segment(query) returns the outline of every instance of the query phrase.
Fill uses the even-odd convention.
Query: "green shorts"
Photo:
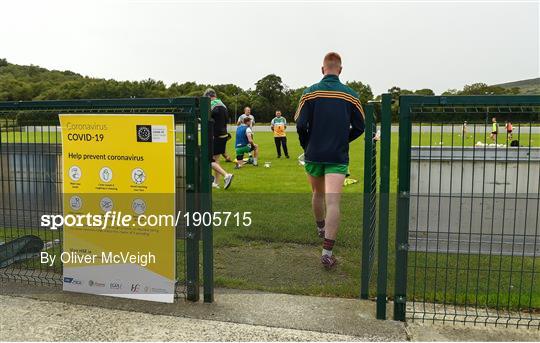
[[[348,176],[349,174],[349,169],[347,164],[331,164],[311,162],[305,162],[305,168],[306,172],[311,176],[318,177],[322,176],[326,174],[342,174]]]
[[[254,150],[254,146],[253,146],[250,144],[248,144],[248,145],[240,147],[236,147],[236,153],[237,157],[243,158],[241,157],[246,153],[248,153]]]

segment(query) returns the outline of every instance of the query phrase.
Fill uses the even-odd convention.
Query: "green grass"
[[[318,259],[321,247],[321,240],[316,236],[310,206],[310,189],[304,171],[295,158],[301,153],[296,134],[288,133],[288,142],[291,159],[277,159],[271,133],[256,132],[255,141],[260,147],[260,167],[247,166],[233,171],[233,164],[222,162],[225,169],[235,173],[234,183],[228,191],[214,190],[214,211],[252,211],[253,223],[249,228],[228,226],[215,229],[216,265],[216,281],[219,286],[301,294],[347,297],[358,297],[360,288],[363,170],[364,145],[362,138],[351,145],[350,155],[351,178],[359,179],[359,183],[345,187],[342,203],[342,218],[335,251],[341,262],[335,271],[329,273],[320,268]],[[508,303],[510,308],[527,307],[530,303],[533,308],[540,308],[540,281],[533,282],[532,273],[525,273],[521,278],[520,269],[532,271],[533,258],[512,258],[508,256],[490,258],[486,255],[464,255],[411,252],[409,256],[410,266],[414,264],[416,268],[409,268],[409,299],[464,304],[474,304],[505,307]],[[392,294],[394,280],[395,198],[392,198],[390,212],[389,294]],[[395,190],[397,185],[396,173],[398,136],[395,132],[392,136],[392,167],[391,190]],[[413,144],[430,145],[430,134],[414,134]],[[452,135],[444,133],[442,145],[451,146]],[[375,273],[372,278],[370,296],[375,296]],[[536,147],[540,141],[540,135],[534,135],[531,142]],[[473,137],[468,137],[463,144],[473,146]],[[455,134],[453,145],[459,145],[461,138]],[[271,162],[271,168],[262,167],[265,161]],[[229,144],[229,154],[233,155],[231,144]],[[512,270],[512,284],[510,284],[510,270]],[[431,135],[431,142],[435,142],[435,137]],[[480,268],[479,274],[472,271]]]
[[[61,134],[52,132],[28,132],[13,131],[9,132],[2,132],[0,136],[1,143],[31,143],[60,144],[61,142]]]

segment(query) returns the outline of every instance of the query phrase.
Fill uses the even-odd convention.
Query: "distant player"
[[[495,142],[497,141],[498,127],[497,121],[495,116],[494,118],[493,116],[492,121],[492,128],[490,136],[491,139]]]
[[[243,124],[238,127],[236,133],[236,142],[235,146],[236,152],[236,158],[237,160],[235,169],[239,169],[245,163],[243,159],[245,153],[249,153],[252,152],[253,156],[253,165],[258,167],[258,146],[254,143],[253,138],[252,130],[250,126],[251,119],[248,115],[244,119]]]
[[[250,107],[245,107],[244,110],[244,114],[240,115],[237,121],[237,125],[239,126],[243,124],[244,122],[245,117],[250,117],[251,121],[250,126],[250,128],[253,128],[254,123],[255,125],[255,119],[254,117],[251,113],[251,111]]]
[[[324,238],[321,262],[326,269],[331,269],[336,265],[337,261],[332,251],[337,235],[340,217],[340,204],[342,188],[348,171],[349,157],[349,143],[359,137],[364,131],[364,113],[357,93],[349,87],[340,82],[339,77],[342,70],[341,58],[338,53],[331,52],[324,57],[322,69],[323,79],[318,83],[307,88],[301,97],[295,117],[300,144],[304,150],[305,167],[312,190],[312,207],[319,237]]]
[[[228,110],[221,100],[217,98],[217,94],[212,88],[208,88],[203,95],[211,98],[211,118],[213,122],[213,130],[211,166],[214,171],[214,180],[212,186],[215,188],[220,188],[219,183],[219,177],[220,175],[224,177],[224,188],[226,189],[230,187],[234,175],[226,172],[219,164],[219,159],[220,155],[224,154],[226,150],[226,145],[228,138],[227,128],[228,114]]]
[[[277,158],[281,158],[281,147],[283,147],[283,151],[287,160],[289,157],[287,146],[287,139],[285,130],[287,126],[287,121],[282,115],[281,111],[277,110],[275,113],[275,117],[271,120],[271,130],[273,131],[277,154]]]
[[[244,110],[244,114],[240,115],[237,122],[237,125],[240,126],[244,123],[244,119],[248,116],[251,120],[250,123],[250,127],[252,130],[255,122],[255,118],[251,113],[251,108],[249,107],[245,107]],[[251,152],[249,152],[248,155],[248,163],[251,164],[253,163],[253,157]],[[252,134],[253,136],[253,131]]]
[[[467,134],[468,130],[467,121],[464,121],[463,125],[462,126],[462,134],[463,138],[465,138]]]
[[[507,140],[512,140],[513,136],[513,126],[511,122],[507,121],[506,120],[505,127],[505,128],[507,132]]]

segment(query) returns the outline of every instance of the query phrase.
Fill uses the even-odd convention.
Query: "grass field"
[[[358,297],[360,288],[362,205],[364,149],[363,137],[350,145],[350,166],[351,178],[358,179],[358,183],[344,187],[342,206],[342,220],[335,250],[340,262],[336,270],[329,272],[322,269],[319,261],[321,241],[316,234],[310,207],[311,194],[303,168],[298,164],[297,157],[302,153],[296,133],[288,133],[289,158],[277,159],[272,134],[268,132],[255,132],[255,141],[260,147],[259,167],[248,165],[239,170],[233,170],[234,164],[221,161],[225,169],[236,174],[230,190],[213,190],[213,211],[251,212],[252,225],[248,227],[237,227],[231,226],[215,228],[215,278],[217,286],[302,294],[347,297]],[[507,303],[514,309],[530,303],[533,308],[540,308],[540,281],[534,281],[534,274],[517,275],[516,270],[533,270],[535,262],[533,258],[519,258],[464,255],[445,255],[429,253],[416,253],[409,256],[415,259],[416,269],[409,271],[410,285],[414,279],[426,281],[409,288],[409,299],[425,299],[430,301],[489,304],[493,306]],[[478,133],[475,137],[471,132],[464,140],[457,134],[434,132],[413,135],[413,145],[472,146],[478,141],[484,141],[486,135]],[[35,133],[4,133],[0,137],[3,142],[61,142],[57,134]],[[390,214],[389,295],[393,289],[395,222],[395,198],[391,198]],[[398,134],[392,133],[391,175],[391,193],[397,188],[397,168]],[[540,146],[540,134],[530,136],[523,134],[519,138],[522,145]],[[228,146],[228,153],[233,156],[234,135]],[[371,296],[375,295],[375,278],[372,278]],[[519,297],[520,289],[533,297]],[[508,270],[514,271],[511,285]],[[264,168],[264,162],[271,162],[271,168]],[[499,135],[498,144],[503,143],[503,135]],[[490,266],[503,272],[489,271]],[[476,268],[482,271],[477,273],[469,271]],[[178,260],[180,267],[184,261]]]
[[[255,141],[261,146],[260,167],[247,166],[235,171],[234,183],[228,191],[218,190],[214,192],[214,211],[252,211],[254,224],[248,228],[215,228],[216,257],[216,279],[219,286],[275,291],[302,294],[353,297],[359,296],[360,283],[363,173],[363,138],[351,144],[350,155],[351,178],[359,179],[359,183],[345,187],[342,204],[342,220],[335,250],[336,255],[340,258],[340,264],[336,270],[331,272],[324,271],[319,264],[321,241],[317,236],[310,208],[310,189],[303,169],[295,158],[301,153],[296,134],[288,133],[288,142],[291,159],[277,159],[271,133],[255,133]],[[417,268],[409,271],[410,285],[414,279],[426,281],[409,288],[410,298],[450,303],[469,304],[474,303],[496,305],[509,304],[512,309],[530,304],[535,308],[540,308],[540,282],[533,282],[534,274],[527,273],[521,278],[516,270],[534,270],[534,258],[511,258],[507,256],[490,258],[486,255],[467,255],[424,253],[411,254]],[[395,222],[395,197],[391,196],[390,222],[389,293],[393,290]],[[392,136],[391,177],[391,193],[396,189],[397,148],[398,136],[396,132]],[[460,145],[460,136],[443,133],[443,145]],[[430,134],[414,135],[413,141],[425,145],[430,145]],[[531,138],[532,146],[540,142],[540,134]],[[463,144],[472,146],[475,137],[468,137]],[[522,289],[524,294],[533,294],[533,298],[519,295],[517,289]],[[375,296],[375,283],[372,277],[371,296]],[[271,168],[263,168],[264,161],[271,161]],[[508,270],[514,271],[511,286]],[[222,163],[232,173],[232,164]],[[431,141],[434,146],[435,139],[431,135]],[[475,269],[482,270],[476,274]]]

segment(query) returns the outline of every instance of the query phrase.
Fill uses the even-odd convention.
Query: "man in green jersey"
[[[271,130],[273,131],[277,154],[277,158],[281,158],[281,147],[283,147],[283,151],[287,160],[289,157],[287,146],[287,139],[285,130],[287,126],[287,121],[282,115],[281,111],[277,110],[274,117],[271,122]]]

